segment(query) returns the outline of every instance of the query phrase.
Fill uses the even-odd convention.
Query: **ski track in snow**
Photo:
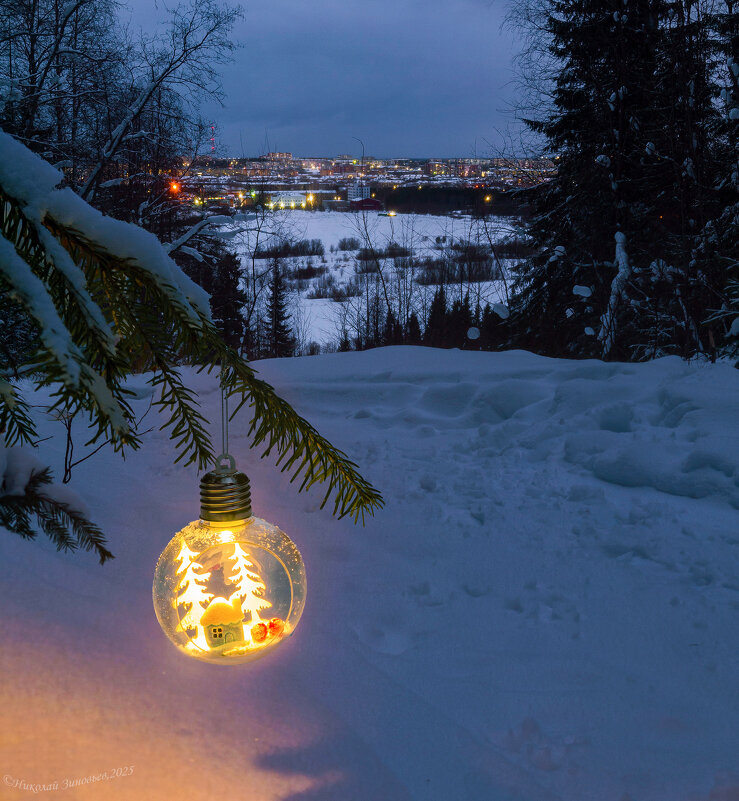
[[[116,560],[100,568],[89,554],[58,555],[48,543],[1,536],[3,619],[3,767],[6,774],[30,782],[51,782],[135,764],[134,774],[49,794],[64,799],[209,799],[222,794],[259,801],[732,801],[739,796],[737,745],[739,627],[739,374],[727,365],[691,365],[672,358],[636,365],[550,360],[522,352],[476,353],[403,347],[256,363],[257,370],[384,492],[387,506],[362,529],[319,510],[321,491],[300,495],[272,465],[248,449],[243,415],[232,425],[231,450],[251,478],[254,512],[283,527],[303,552],[308,573],[308,604],[296,635],[274,655],[252,666],[221,668],[181,657],[160,631],[151,606],[151,581],[156,558],[174,532],[197,516],[197,474],[172,462],[172,448],[164,433],[155,430],[125,462],[105,452],[76,467],[72,483],[108,534]],[[216,420],[219,398],[214,378],[190,374],[208,418]],[[63,446],[62,433],[46,420],[41,435],[57,434],[48,446],[58,476]],[[5,786],[0,798],[22,798],[22,791]],[[145,387],[135,404],[148,405]]]

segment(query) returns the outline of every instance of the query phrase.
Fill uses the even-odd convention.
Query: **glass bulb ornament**
[[[153,599],[157,618],[165,633],[179,650],[201,660],[223,664],[236,664],[255,660],[275,649],[294,632],[303,611],[306,594],[305,568],[298,549],[285,533],[266,521],[252,516],[248,477],[235,469],[233,457],[226,455],[218,458],[216,468],[201,479],[201,517],[178,532],[166,546],[157,563],[153,586]]]

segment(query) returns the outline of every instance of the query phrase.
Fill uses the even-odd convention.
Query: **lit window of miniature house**
[[[243,614],[240,597],[234,597],[230,602],[222,598],[215,598],[206,609],[200,621],[200,625],[204,628],[207,642],[211,648],[219,647],[231,642],[239,642],[243,640],[243,626],[242,622]]]

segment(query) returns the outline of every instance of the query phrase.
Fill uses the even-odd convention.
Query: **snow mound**
[[[410,801],[728,801],[737,797],[736,754],[739,576],[739,372],[726,365],[687,364],[673,358],[639,365],[546,359],[523,352],[483,353],[402,347],[256,363],[261,375],[352,459],[385,494],[387,507],[363,529],[319,511],[321,490],[298,496],[284,475],[248,448],[246,410],[231,425],[231,451],[251,478],[254,512],[287,530],[304,555],[310,588],[305,613],[295,634],[274,657],[244,668],[216,668],[181,657],[160,631],[151,606],[151,581],[156,558],[174,532],[197,516],[197,474],[172,462],[172,447],[150,414],[145,445],[122,462],[104,451],[75,467],[73,482],[108,535],[117,559],[101,568],[85,555],[60,555],[42,538],[30,543],[0,535],[0,593],[4,604],[1,702],[8,737],[3,750],[9,779],[43,783],[135,767],[71,791],[78,799],[216,798],[224,786],[243,787],[258,801],[345,801],[352,798]],[[189,372],[188,381],[216,430],[219,401],[215,377]],[[51,419],[40,420],[40,434],[58,476],[64,450],[63,431]],[[139,392],[131,403],[143,415],[150,399]]]

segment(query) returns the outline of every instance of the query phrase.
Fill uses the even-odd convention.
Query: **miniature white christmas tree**
[[[271,608],[272,604],[264,596],[266,587],[249,555],[242,547],[240,543],[236,543],[232,546],[234,550],[232,558],[233,562],[230,566],[231,572],[228,577],[229,583],[235,586],[234,594],[241,598],[243,611],[250,613],[251,617],[247,622],[247,628],[261,620],[259,612],[265,609]]]
[[[178,583],[176,599],[177,607],[185,605],[185,614],[181,616],[178,630],[185,632],[195,630],[196,634],[191,639],[196,646],[203,648],[208,647],[201,624],[204,607],[215,597],[203,588],[207,581],[194,570],[198,566],[197,554],[189,549],[185,543],[177,556],[178,568]]]

